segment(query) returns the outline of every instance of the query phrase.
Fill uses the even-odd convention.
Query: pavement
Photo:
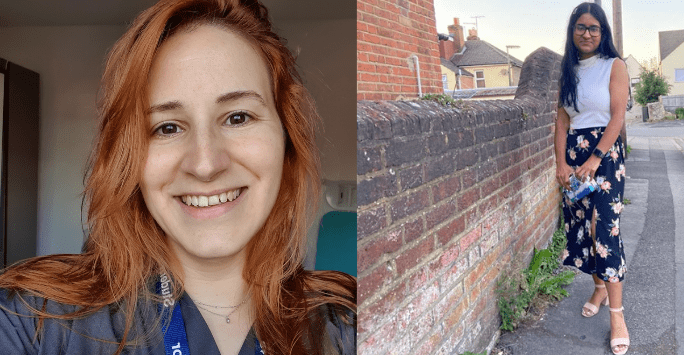
[[[626,178],[625,195],[632,202],[624,208],[621,219],[621,230],[625,248],[627,268],[623,292],[626,321],[631,339],[628,355],[684,355],[684,121],[664,121],[653,123],[643,123],[640,116],[641,109],[637,106],[627,113],[627,140],[632,152],[626,161]],[[538,322],[520,328],[514,332],[502,332],[495,349],[505,350],[500,354],[525,355],[550,354],[557,355],[598,354],[612,354],[609,348],[610,333],[609,312],[604,306],[597,315],[586,319],[579,312],[593,291],[592,276],[580,273],[566,289],[570,296],[550,307]],[[498,350],[494,350],[491,355],[499,355]]]

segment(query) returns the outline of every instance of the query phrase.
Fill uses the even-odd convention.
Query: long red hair
[[[302,264],[309,216],[314,212],[320,189],[320,179],[318,150],[315,144],[315,134],[319,118],[296,70],[295,60],[279,36],[272,31],[267,9],[256,0],[162,0],[139,15],[128,30],[110,51],[103,77],[99,111],[100,117],[99,138],[90,162],[86,181],[85,200],[88,206],[88,237],[81,255],[56,255],[33,258],[8,268],[0,277],[0,287],[37,296],[54,301],[78,306],[78,311],[68,314],[50,314],[38,309],[32,309],[37,316],[66,319],[85,316],[113,303],[119,303],[126,312],[126,326],[117,354],[125,348],[133,322],[135,306],[140,298],[157,299],[149,290],[149,283],[163,272],[171,273],[181,286],[176,288],[176,296],[182,292],[182,275],[176,258],[170,250],[163,232],[148,211],[139,188],[148,147],[147,78],[156,51],[163,42],[177,31],[196,25],[211,24],[235,31],[248,39],[261,54],[270,72],[276,108],[287,135],[284,170],[279,194],[274,207],[262,228],[247,245],[247,259],[243,276],[249,287],[256,318],[254,325],[258,337],[268,351],[277,354],[323,352],[316,323],[311,316],[319,305],[328,304],[341,314],[349,311],[356,312],[356,279],[343,273],[303,271]]]

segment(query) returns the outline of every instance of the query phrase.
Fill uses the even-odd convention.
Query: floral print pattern
[[[624,147],[620,136],[603,159],[595,175],[595,179],[599,186],[598,191],[573,204],[564,198],[563,209],[565,221],[564,231],[568,240],[567,249],[562,251],[561,258],[564,264],[573,266],[588,274],[596,274],[606,282],[619,282],[623,280],[626,270],[622,240],[620,236],[620,215],[624,208],[623,202],[625,168],[623,155]],[[601,138],[605,127],[569,130],[567,139],[566,160],[570,166],[576,169],[588,159]],[[596,216],[596,235],[592,236],[590,232],[592,216]]]

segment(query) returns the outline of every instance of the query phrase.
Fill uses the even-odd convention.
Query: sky
[[[448,33],[447,26],[453,24],[453,18],[458,17],[465,30],[463,35],[468,36],[467,29],[475,27],[473,16],[485,16],[477,19],[479,37],[505,51],[507,45],[517,45],[521,47],[509,50],[510,54],[523,61],[531,52],[543,46],[562,55],[564,51],[567,22],[574,7],[583,2],[575,0],[555,1],[529,0],[434,0],[437,32]],[[639,61],[646,61],[653,57],[659,58],[658,31],[684,30],[684,0],[622,0],[623,52],[623,57],[631,55]],[[606,13],[612,30],[613,18],[613,0],[601,0],[601,5]]]

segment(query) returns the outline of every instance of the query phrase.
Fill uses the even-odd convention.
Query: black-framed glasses
[[[601,27],[592,25],[593,26],[588,26],[588,27],[582,24],[576,24],[574,27],[574,33],[577,35],[582,36],[588,30],[590,34],[592,37],[596,37],[600,35],[601,31]]]

